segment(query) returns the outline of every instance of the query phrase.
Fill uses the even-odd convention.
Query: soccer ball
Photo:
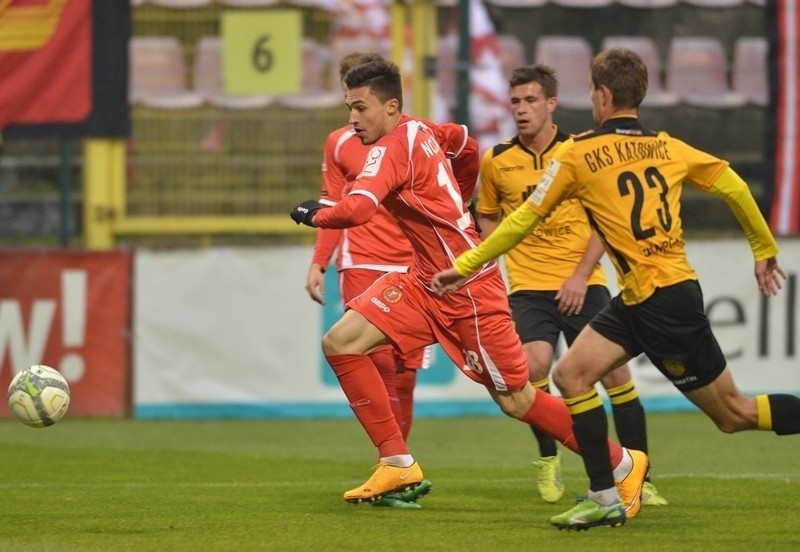
[[[9,406],[17,420],[28,426],[40,428],[53,425],[64,416],[70,403],[70,393],[68,383],[58,371],[45,365],[34,365],[16,374],[9,386],[7,395]]]

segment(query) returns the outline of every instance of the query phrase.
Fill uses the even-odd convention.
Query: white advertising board
[[[133,317],[134,416],[141,418],[200,418],[339,417],[351,415],[345,398],[320,352],[320,335],[341,314],[334,271],[327,271],[328,304],[324,309],[309,299],[303,287],[312,252],[310,247],[276,247],[272,248],[217,248],[187,251],[139,251],[135,254]],[[800,269],[800,241],[782,241],[780,260],[790,277],[779,297],[762,300],[754,282],[752,256],[745,240],[689,242],[689,256],[701,279],[708,316],[740,388],[747,392],[800,392],[800,379],[797,280]],[[434,365],[419,376],[415,395],[417,416],[500,414],[483,387],[464,377],[437,347]],[[687,409],[692,407],[644,357],[631,361],[632,372],[647,410]],[[616,279],[606,260],[612,294],[616,289]]]

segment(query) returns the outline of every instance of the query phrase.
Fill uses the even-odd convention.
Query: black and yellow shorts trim
[[[630,306],[624,305],[620,296],[616,296],[590,323],[591,327],[600,334],[623,347],[633,358],[643,352],[650,360],[680,391],[685,392],[703,387],[714,381],[726,367],[726,359],[711,329],[710,323],[704,311],[702,289],[697,281],[691,280],[656,290],[644,303]]]

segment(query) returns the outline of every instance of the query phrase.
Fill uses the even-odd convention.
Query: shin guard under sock
[[[627,448],[641,451],[649,454],[648,447],[645,414],[644,409],[638,397],[626,403],[618,404],[612,403],[612,410],[615,428],[620,444]]]
[[[396,386],[402,418],[401,430],[403,434],[404,440],[408,440],[413,421],[413,395],[416,382],[416,369],[406,369],[396,375]]]
[[[325,355],[338,379],[341,387],[350,404],[352,410],[374,444],[378,449],[380,457],[384,457],[409,453],[391,408],[385,386],[374,364],[368,356],[356,354]]]
[[[373,363],[376,367],[380,376],[384,383],[389,398],[391,409],[402,432],[405,422],[396,387],[397,375],[397,363],[391,348],[387,347],[372,352],[369,356]]]
[[[563,399],[537,389],[534,402],[522,420],[542,430],[577,454],[582,454],[573,431],[573,418]],[[608,438],[608,447],[612,467],[616,467],[621,462],[623,454],[620,445]]]
[[[540,429],[532,425],[531,426],[531,430],[538,444],[539,448],[540,456],[545,457],[555,456],[557,453],[557,447],[555,439]],[[530,383],[533,387],[549,394],[549,376],[541,380]]]
[[[626,384],[615,387],[605,389],[610,399],[615,428],[620,445],[626,448],[641,451],[649,456],[649,451],[646,424],[645,412],[633,380],[629,380]],[[650,482],[650,473],[649,468],[644,480]]]
[[[778,435],[788,435],[800,433],[800,398],[793,395],[785,394],[772,394],[768,395],[759,395],[756,397],[758,412],[758,430],[772,430]]]
[[[573,429],[582,452],[582,456],[586,472],[589,477],[591,491],[602,491],[614,487],[613,466],[609,459],[609,452],[607,444],[608,420],[602,404],[598,397],[599,406],[573,414]]]

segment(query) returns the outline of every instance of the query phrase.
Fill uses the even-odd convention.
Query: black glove
[[[313,217],[322,207],[318,201],[314,200],[306,200],[294,208],[290,213],[291,218],[298,224],[304,224],[313,227]]]

